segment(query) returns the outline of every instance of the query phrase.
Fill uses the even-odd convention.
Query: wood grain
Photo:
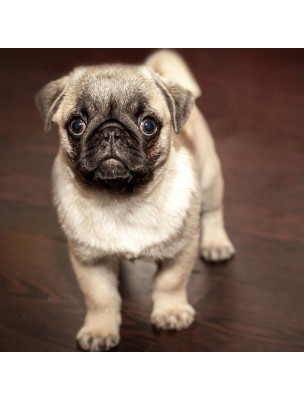
[[[222,162],[226,181],[225,205],[227,226],[237,249],[237,257],[226,265],[210,266],[198,260],[189,284],[189,296],[197,311],[196,321],[189,330],[179,333],[156,332],[150,325],[149,316],[151,309],[151,281],[156,267],[147,263],[123,263],[121,270],[120,287],[124,299],[123,308],[122,342],[115,351],[304,351],[304,164],[303,160],[304,148],[303,128],[304,124],[304,50],[208,50],[190,49],[180,51],[189,63],[203,90],[199,103],[212,128]],[[1,50],[0,79],[1,140],[0,157],[0,351],[76,351],[74,336],[81,324],[84,314],[83,299],[69,263],[65,239],[58,225],[50,194],[50,174],[52,162],[57,150],[58,142],[56,133],[45,134],[33,101],[34,94],[43,84],[64,74],[76,65],[107,62],[141,62],[150,50]]]

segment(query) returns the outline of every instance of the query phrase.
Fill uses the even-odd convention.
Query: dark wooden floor
[[[156,333],[148,322],[151,306],[151,281],[155,268],[149,264],[124,264],[121,273],[121,290],[124,299],[123,310],[122,339],[117,351],[277,351],[304,350],[304,75],[304,50],[184,50],[184,54],[204,90],[199,103],[212,128],[222,162],[226,181],[226,196],[225,201],[227,226],[237,250],[237,257],[226,265],[210,266],[198,260],[190,282],[190,299],[197,309],[196,323],[188,330],[180,333]],[[50,170],[57,148],[57,135],[43,133],[41,121],[33,102],[33,95],[44,83],[62,75],[75,65],[116,61],[127,62],[140,62],[150,51],[142,50],[0,50],[0,138],[0,351],[76,351],[74,336],[81,324],[84,314],[83,300],[70,266],[65,239],[59,228],[50,195]]]

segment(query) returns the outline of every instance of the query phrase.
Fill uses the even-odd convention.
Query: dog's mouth
[[[84,185],[98,188],[104,188],[114,190],[121,192],[133,192],[137,186],[143,187],[141,186],[150,180],[153,174],[153,170],[143,163],[132,168],[125,161],[115,154],[105,156],[97,162],[94,167],[92,166],[80,164],[75,166],[74,170],[80,180]]]
[[[112,168],[119,167],[123,166],[123,167],[127,168],[127,167],[121,158],[115,155],[111,155],[111,156],[105,158],[100,161],[100,166],[104,166],[106,168]]]
[[[130,176],[130,170],[120,158],[116,156],[112,156],[106,158],[101,161],[99,166],[95,169],[94,174],[94,178],[97,180],[117,180],[128,179]]]

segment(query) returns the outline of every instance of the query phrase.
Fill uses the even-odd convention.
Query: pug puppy
[[[234,253],[234,248],[226,233],[223,218],[223,180],[220,164],[209,129],[194,100],[200,95],[200,89],[185,63],[175,52],[159,51],[150,57],[143,66],[109,65],[76,68],[68,75],[47,84],[37,95],[36,101],[45,121],[45,129],[50,130],[52,122],[58,126],[60,141],[59,151],[54,163],[52,176],[54,200],[61,226],[67,237],[70,258],[85,299],[87,311],[84,323],[76,337],[79,348],[89,351],[108,350],[118,345],[120,339],[121,307],[117,276],[120,259],[136,259],[148,256],[156,261],[158,269],[154,280],[152,322],[157,328],[181,330],[189,327],[194,319],[195,312],[187,299],[186,286],[199,252],[205,260],[215,262],[229,259]]]

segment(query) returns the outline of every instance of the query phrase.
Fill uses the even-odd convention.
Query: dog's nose
[[[102,137],[104,140],[114,142],[120,138],[121,138],[122,134],[123,133],[121,129],[117,127],[106,127],[102,132]]]

